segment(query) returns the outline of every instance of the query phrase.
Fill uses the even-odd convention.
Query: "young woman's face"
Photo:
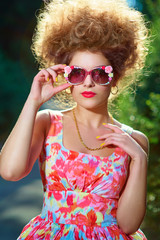
[[[112,82],[109,84],[104,86],[100,85],[94,83],[90,75],[88,75],[82,84],[76,86],[72,86],[71,89],[72,95],[74,99],[75,102],[79,105],[85,108],[90,109],[100,107],[106,107],[109,95],[110,95],[111,86]],[[96,67],[104,65],[106,66],[110,65],[109,61],[105,58],[103,54],[100,52],[93,53],[88,51],[77,51],[73,56],[73,57],[69,65],[74,65],[79,67],[84,68],[88,71],[89,71]]]

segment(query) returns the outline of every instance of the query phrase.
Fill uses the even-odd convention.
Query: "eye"
[[[71,72],[68,77],[70,82],[71,83],[77,85],[75,84],[79,84],[82,83],[85,77],[85,70],[77,67],[75,67]]]

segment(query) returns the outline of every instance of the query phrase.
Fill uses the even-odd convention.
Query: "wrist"
[[[133,157],[132,158],[133,161],[147,161],[148,157],[146,152],[142,149],[142,151],[138,153],[138,154]]]
[[[41,107],[42,103],[41,103],[37,100],[32,97],[31,92],[28,96],[27,101],[30,106],[34,108],[32,109],[35,109],[37,112],[40,107]]]
[[[136,156],[138,157],[132,158],[132,160],[133,164],[137,166],[145,166],[143,165],[147,166],[148,158],[146,153],[145,153],[141,155]]]

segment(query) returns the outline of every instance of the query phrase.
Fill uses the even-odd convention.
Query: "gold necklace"
[[[91,148],[86,145],[83,140],[80,133],[77,121],[75,114],[75,107],[73,110],[73,114],[74,120],[76,127],[77,131],[80,141],[86,149],[91,150],[89,151],[94,151],[103,149],[107,147],[108,146],[103,146],[95,148]],[[114,121],[112,116],[110,113],[110,115],[112,125]]]

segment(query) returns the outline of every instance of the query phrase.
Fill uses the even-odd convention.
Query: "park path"
[[[42,189],[42,185],[40,177],[38,163],[36,163],[31,172],[27,177],[17,182],[9,182],[4,180],[0,177],[0,240],[16,240],[25,224],[32,219],[36,215],[40,214],[42,206],[43,196]]]

